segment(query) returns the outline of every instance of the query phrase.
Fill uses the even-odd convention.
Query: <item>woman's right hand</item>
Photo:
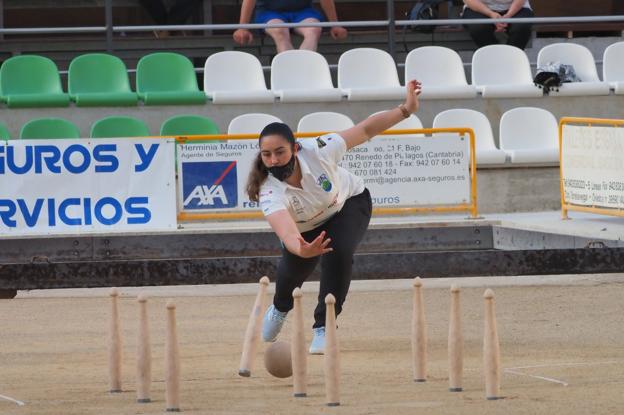
[[[299,256],[306,258],[310,258],[314,257],[333,251],[333,248],[329,247],[328,246],[331,241],[330,237],[325,239],[326,233],[327,232],[323,231],[309,244],[300,234],[298,238],[299,242]]]
[[[243,45],[247,45],[250,44],[253,40],[253,34],[247,29],[238,29],[233,33],[233,37],[236,43]]]

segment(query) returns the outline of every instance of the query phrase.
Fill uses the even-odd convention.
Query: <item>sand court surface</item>
[[[342,315],[338,319],[338,334],[341,351],[341,407],[326,408],[322,356],[308,356],[308,398],[292,398],[292,378],[276,379],[264,370],[262,353],[267,345],[260,344],[250,379],[237,376],[243,337],[257,285],[251,284],[218,286],[121,288],[120,308],[123,338],[123,394],[108,394],[107,339],[109,312],[108,289],[47,290],[20,292],[16,299],[0,301],[0,414],[159,414],[165,411],[164,379],[165,305],[169,298],[176,303],[181,362],[181,408],[184,413],[205,414],[506,414],[620,414],[624,407],[624,361],[623,274],[443,279],[423,279],[428,328],[428,377],[425,383],[413,383],[410,338],[412,297],[411,280],[354,281]],[[501,401],[486,401],[482,366],[483,294],[486,287],[494,289],[502,357]],[[147,292],[153,356],[152,403],[136,404],[135,361],[139,292]],[[463,393],[448,393],[447,339],[451,282],[461,286],[462,315],[465,341]],[[311,328],[318,287],[316,281],[304,284],[303,306],[306,325]],[[290,340],[290,317],[279,339]],[[306,341],[311,341],[312,329],[306,328]]]

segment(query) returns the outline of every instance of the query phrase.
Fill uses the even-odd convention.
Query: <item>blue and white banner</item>
[[[31,235],[58,235],[96,233],[142,232],[170,230],[177,227],[175,193],[174,140],[124,138],[120,139],[74,140],[67,139],[45,140],[12,140],[0,145],[0,235],[8,236]]]

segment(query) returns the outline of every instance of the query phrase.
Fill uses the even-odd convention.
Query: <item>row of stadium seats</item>
[[[318,102],[339,101],[346,97],[348,101],[387,100],[402,99],[405,93],[404,87],[400,85],[396,64],[390,54],[382,50],[371,48],[356,48],[343,53],[338,60],[337,89],[333,86],[327,61],[318,53],[300,50],[287,51],[276,55],[271,64],[271,91],[267,90],[262,80],[259,63],[255,75],[250,72],[255,58],[234,52],[217,53],[208,58],[204,70],[205,76],[204,89],[215,103],[269,102],[276,96],[281,102]],[[477,49],[472,58],[472,83],[468,84],[460,55],[452,49],[438,46],[427,46],[414,49],[407,55],[404,67],[404,80],[419,79],[423,85],[422,99],[442,99],[475,98],[480,95],[486,98],[510,98],[541,97],[545,92],[533,83],[534,78],[528,58],[523,50],[509,45],[491,45]],[[571,43],[557,43],[546,46],[538,52],[537,66],[541,67],[550,62],[557,62],[572,65],[582,82],[568,83],[548,93],[555,96],[592,95],[609,95],[611,90],[618,94],[624,94],[624,42],[617,42],[605,50],[603,69],[604,82],[599,79],[595,62],[591,51],[582,45]],[[219,69],[230,65],[238,69],[214,78]],[[248,91],[254,91],[257,102]]]
[[[98,53],[82,55],[71,61],[68,74],[68,93],[63,92],[57,66],[49,59],[35,54],[10,57],[0,68],[0,99],[11,108],[30,107],[68,106],[71,100],[78,106],[136,106],[140,98],[145,105],[204,104],[208,99],[217,104],[239,104],[283,102],[330,102],[345,99],[353,101],[402,99],[405,92],[400,84],[395,62],[387,52],[372,48],[356,48],[341,54],[338,64],[338,88],[334,87],[327,61],[320,53],[304,50],[289,50],[276,55],[271,64],[271,90],[267,89],[261,64],[254,55],[238,51],[217,52],[206,59],[204,70],[204,91],[200,91],[192,63],[183,55],[165,52],[146,55],[137,63],[136,92],[132,92],[125,64],[115,56]],[[476,98],[479,94],[486,98],[541,97],[545,92],[533,84],[533,76],[528,58],[523,50],[507,45],[493,45],[477,49],[472,58],[472,84],[468,84],[460,56],[452,49],[436,46],[419,47],[407,55],[405,65],[405,79],[418,79],[424,84],[422,99]],[[567,83],[549,93],[554,96],[593,95],[624,94],[624,41],[609,46],[603,54],[603,82],[599,79],[594,58],[587,47],[571,43],[557,43],[546,46],[539,51],[537,62],[538,68],[549,62],[572,64],[582,82]]]
[[[89,137],[94,138],[139,137],[146,137],[151,136],[149,128],[145,122],[137,118],[126,116],[109,116],[94,122],[91,127]],[[82,137],[78,127],[71,121],[61,118],[38,118],[25,123],[20,130],[19,139],[61,139],[68,138],[73,139]],[[219,128],[211,118],[195,115],[178,115],[167,119],[161,124],[160,135],[165,136],[192,135],[204,135],[219,134]],[[5,125],[0,124],[0,140],[11,140],[10,135]]]
[[[137,93],[131,90],[128,74],[125,64],[118,58],[107,54],[96,53],[78,56],[70,63],[68,79],[68,94],[63,91],[59,74],[56,64],[46,57],[35,55],[23,55],[10,58],[4,62],[0,68],[0,98],[9,108],[32,107],[67,107],[72,100],[78,106],[134,106],[140,98],[146,105],[175,104],[203,104],[207,100],[203,92],[199,91],[193,65],[185,56],[173,53],[157,53],[144,56],[139,62],[137,68]]]
[[[543,109],[531,107],[520,107],[505,112],[500,119],[499,135],[501,148],[497,149],[490,123],[485,114],[469,109],[452,109],[441,112],[434,119],[432,128],[468,127],[474,129],[476,140],[476,158],[478,165],[504,164],[508,159],[512,163],[555,163],[559,161],[558,124],[556,118],[549,112]],[[94,123],[91,129],[90,138],[141,137],[150,135],[147,125],[142,120],[124,116],[115,116],[102,119]],[[22,127],[20,138],[80,138],[80,132],[72,122],[58,118],[43,118],[30,121]],[[219,129],[210,118],[194,115],[179,115],[167,119],[161,126],[160,135],[166,136],[219,134]],[[301,118],[297,126],[297,132],[341,131],[355,125],[347,115],[334,112],[314,112]],[[227,134],[257,134],[269,123],[282,120],[270,114],[249,113],[241,115],[231,120],[227,130]],[[423,129],[422,123],[415,115],[411,115],[408,119],[402,121],[392,129]]]
[[[492,127],[488,119],[483,113],[469,109],[452,109],[441,112],[434,117],[432,128],[450,128],[465,127],[472,128],[475,134],[475,151],[477,164],[481,166],[504,164],[508,161],[514,164],[543,163],[559,163],[558,120],[548,111],[540,108],[530,107],[519,107],[506,111],[501,117],[499,127],[500,149],[496,147]],[[297,132],[339,131],[346,129],[354,125],[353,121],[345,115],[333,112],[319,112],[309,114],[301,118],[297,127]],[[422,129],[423,125],[419,118],[413,114],[408,118],[395,125],[392,129]],[[231,135],[232,123],[241,124],[241,117],[257,117],[259,114],[247,114],[233,119],[228,131]],[[266,124],[255,122],[258,126]]]

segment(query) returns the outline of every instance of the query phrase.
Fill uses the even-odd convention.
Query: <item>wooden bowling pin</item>
[[[413,371],[413,378],[415,382],[425,382],[427,375],[427,368],[426,364],[427,356],[427,331],[425,311],[422,290],[422,282],[420,278],[416,277],[413,282],[413,305],[412,328],[412,349]]]
[[[165,352],[165,379],[166,401],[166,412],[180,412],[180,366],[179,347],[177,338],[176,317],[175,313],[176,307],[174,303],[170,300],[166,304],[167,312],[166,343]]]
[[[449,378],[449,392],[458,392],[462,391],[463,357],[463,350],[464,342],[461,318],[460,295],[460,290],[456,285],[452,285],[450,290],[451,295],[449,323],[448,344]]]
[[[293,375],[293,393],[294,397],[307,397],[307,357],[304,330],[304,321],[302,307],[302,290],[298,287],[293,290],[293,324],[291,346],[292,367]]]
[[[325,333],[324,370],[325,379],[326,401],[327,406],[340,406],[340,392],[339,388],[340,378],[340,359],[339,348],[336,330],[336,324],[335,305],[336,299],[332,294],[328,294],[325,298],[326,310]]]
[[[250,377],[253,365],[262,327],[262,321],[263,313],[266,307],[265,302],[267,289],[269,284],[269,278],[264,276],[259,281],[259,287],[255,302],[250,314],[244,338],[242,351],[239,368],[239,375],[245,377]]]
[[[151,362],[152,358],[151,353],[150,338],[147,309],[147,298],[144,294],[140,294],[137,299],[139,306],[139,328],[137,336],[137,358],[136,362],[137,366],[136,378],[137,386],[137,403],[146,403],[151,402],[151,397],[150,393],[151,385]]]
[[[121,325],[120,321],[118,301],[119,292],[117,288],[111,288],[110,293],[111,304],[108,346],[109,352],[109,391],[112,393],[118,393],[122,392],[121,379],[122,355]]]
[[[484,294],[485,311],[484,318],[484,329],[483,348],[484,368],[486,395],[486,399],[491,400],[495,400],[499,398],[500,390],[500,349],[497,331],[495,308],[495,300],[493,290],[487,289]]]

